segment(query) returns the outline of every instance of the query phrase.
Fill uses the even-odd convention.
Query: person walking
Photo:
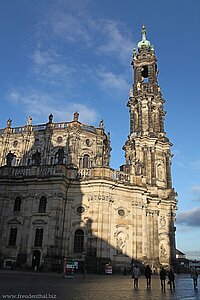
[[[161,286],[162,290],[165,290],[165,286],[166,274],[167,276],[165,269],[162,267],[160,271],[160,278]]]
[[[171,289],[175,290],[175,276],[174,272],[172,268],[170,268],[170,270],[168,274],[168,277],[170,286],[170,290],[173,290]]]
[[[138,280],[141,274],[140,275],[140,271],[137,265],[135,265],[134,269],[133,267],[132,277],[134,280],[134,288],[138,288]]]
[[[198,273],[196,269],[192,269],[191,274],[192,280],[193,278],[194,289],[197,289],[197,285]]]
[[[147,289],[151,287],[151,279],[152,271],[149,265],[148,264],[145,268],[145,273],[144,274],[146,278],[147,282]]]

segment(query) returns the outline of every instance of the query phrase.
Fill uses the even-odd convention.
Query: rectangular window
[[[21,208],[21,199],[22,198],[18,197],[15,199],[14,206],[14,210],[15,212],[19,212]]]
[[[36,228],[35,239],[35,241],[34,246],[37,247],[42,247],[43,235],[43,228]]]
[[[47,198],[43,196],[42,196],[39,203],[39,207],[38,212],[41,213],[45,213],[46,212]]]
[[[9,246],[15,246],[16,244],[17,232],[17,228],[11,228],[10,231],[9,242]]]

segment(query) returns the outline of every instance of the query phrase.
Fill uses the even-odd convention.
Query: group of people
[[[159,274],[160,276],[161,289],[164,290],[165,290],[165,284],[167,277],[168,279],[167,284],[169,284],[170,290],[175,290],[175,275],[173,270],[171,267],[170,270],[168,272],[162,267]],[[141,275],[138,265],[135,265],[132,272],[132,276],[133,280],[134,288],[138,288],[138,280]],[[148,264],[145,268],[144,274],[146,278],[147,285],[147,289],[151,288],[151,279],[152,271],[149,265]],[[193,269],[191,273],[191,276],[193,280],[194,285],[194,289],[197,289],[197,284],[198,274],[197,270]]]
[[[171,267],[168,273],[168,280],[167,284],[168,283],[170,287],[170,290],[175,289],[175,276],[174,272],[172,268]],[[167,277],[167,273],[163,267],[162,267],[160,271],[160,278],[161,286],[162,290],[165,290],[165,281]]]

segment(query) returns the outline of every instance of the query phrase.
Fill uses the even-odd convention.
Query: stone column
[[[159,246],[158,231],[158,219],[159,211],[158,210],[154,211],[154,259],[156,266],[159,260]]]
[[[151,151],[151,175],[152,185],[155,185],[156,184],[156,180],[155,167],[155,149],[152,148]]]
[[[170,154],[167,153],[166,156],[166,174],[167,184],[167,188],[171,188],[172,186],[171,171],[171,167]]]
[[[147,250],[148,236],[147,229],[148,231],[147,220],[146,214],[144,208],[142,211],[142,255],[145,260],[147,256]]]

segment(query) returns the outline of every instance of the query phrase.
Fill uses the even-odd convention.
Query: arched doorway
[[[39,250],[34,250],[32,258],[32,268],[36,271],[37,271],[40,265],[40,260],[41,254]]]

